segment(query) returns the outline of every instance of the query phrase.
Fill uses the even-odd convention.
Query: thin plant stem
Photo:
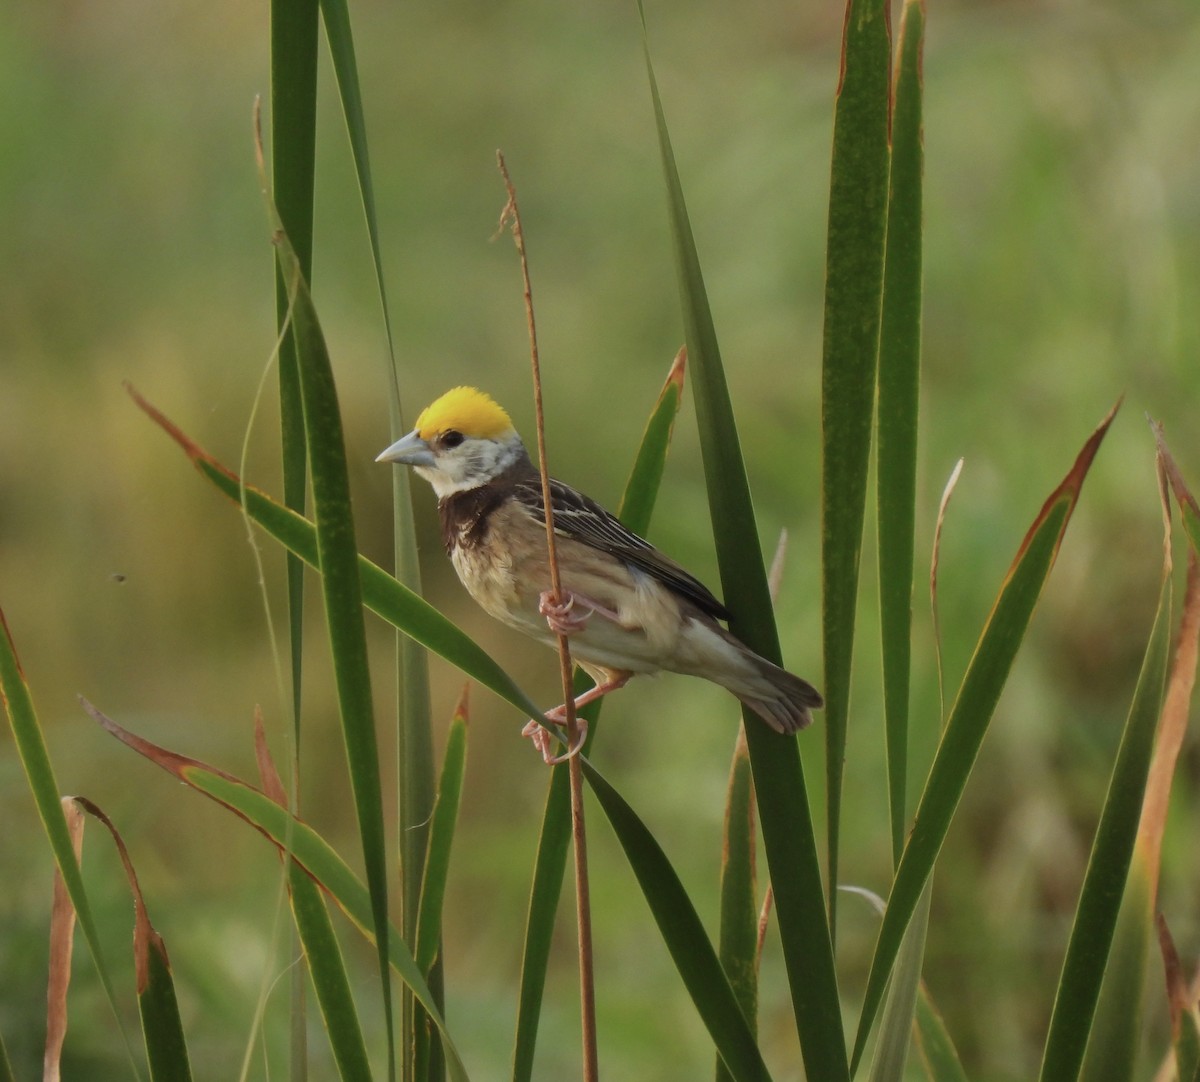
[[[567,759],[570,781],[579,959],[584,1082],[598,1082],[598,1049],[596,1031],[594,975],[582,770],[578,754],[571,753]],[[525,306],[530,344],[538,455],[541,480],[552,595],[556,604],[563,600],[557,556],[550,485],[545,442],[543,402],[535,322],[528,265],[516,194],[502,153],[497,150],[497,162],[507,190],[507,200],[500,217],[501,230],[510,225],[522,270]],[[568,748],[577,750],[578,728],[574,702],[573,671],[568,636],[559,632],[557,636]]]

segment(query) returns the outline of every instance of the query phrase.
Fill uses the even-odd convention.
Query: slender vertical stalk
[[[584,1081],[595,1082],[599,1079],[595,1013],[594,975],[583,795],[582,770],[578,754],[571,754],[568,759],[570,782],[576,892]],[[497,151],[497,162],[507,190],[507,202],[501,213],[501,229],[510,225],[521,263],[526,314],[530,341],[532,377],[534,392],[538,456],[541,479],[552,595],[556,604],[562,600],[545,441],[542,392],[534,313],[526,252],[515,191],[502,154]],[[560,632],[557,637],[564,702],[568,748],[577,749],[578,725],[574,705],[573,672],[568,637]]]

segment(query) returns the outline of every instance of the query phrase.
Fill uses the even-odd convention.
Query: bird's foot
[[[539,614],[545,617],[551,630],[560,635],[570,635],[583,630],[592,616],[598,614],[614,622],[619,622],[617,613],[584,596],[568,591],[563,591],[562,601],[556,601],[552,591],[543,591],[539,598]]]
[[[566,761],[578,754],[586,740],[588,728],[586,719],[579,717],[576,721],[576,739],[568,750],[558,755],[554,754],[556,742],[550,732],[539,722],[531,719],[522,730],[522,736],[530,738],[534,746],[542,755],[544,762],[548,765],[555,765]],[[561,706],[546,714],[547,719],[561,726],[566,726],[565,709]]]
[[[567,751],[557,756],[553,755],[556,741],[550,731],[536,720],[530,720],[522,731],[522,736],[529,737],[548,765],[553,765],[568,760],[578,754],[586,740],[588,725],[586,718],[576,715],[576,739]],[[626,671],[613,671],[606,674],[606,678],[579,696],[574,701],[574,708],[578,710],[608,693],[624,687],[633,674]],[[566,727],[566,703],[546,712],[545,719],[557,725]]]

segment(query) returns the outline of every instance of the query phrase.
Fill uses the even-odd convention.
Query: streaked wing
[[[714,618],[725,620],[729,617],[728,610],[701,582],[622,524],[618,519],[594,501],[567,485],[552,479],[550,485],[556,532],[605,552],[645,572]],[[545,520],[540,479],[533,477],[518,482],[513,494],[544,524]]]

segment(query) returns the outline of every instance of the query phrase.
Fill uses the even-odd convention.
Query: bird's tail
[[[811,710],[821,708],[824,704],[823,697],[811,684],[756,654],[733,637],[729,636],[753,666],[754,674],[753,679],[736,681],[735,686],[725,685],[745,705],[778,732],[790,735],[809,726],[812,722]]]

